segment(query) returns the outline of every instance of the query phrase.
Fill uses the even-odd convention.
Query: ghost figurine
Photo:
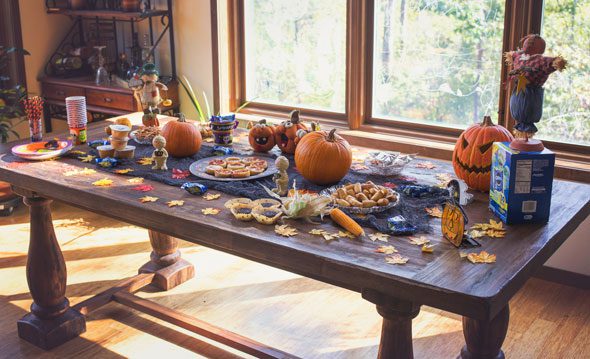
[[[152,168],[154,170],[168,170],[166,163],[169,156],[165,148],[166,144],[166,140],[163,136],[159,135],[155,136],[152,142],[153,146],[155,149],[153,152],[152,157],[154,160],[154,164]]]
[[[543,86],[551,73],[564,70],[568,62],[560,56],[552,57],[543,55],[546,44],[542,37],[531,33],[521,40],[522,48],[516,51],[505,52],[504,56],[509,70],[509,81],[514,82],[516,85],[510,97],[510,112],[516,123],[514,127],[515,137],[527,140],[533,136],[538,130],[534,123],[539,122],[542,116],[542,111],[544,92]]]

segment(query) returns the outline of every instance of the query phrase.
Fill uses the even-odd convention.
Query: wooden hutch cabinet
[[[48,133],[52,130],[51,119],[66,119],[65,98],[71,96],[86,96],[89,122],[142,110],[139,101],[127,84],[127,80],[139,70],[144,62],[155,62],[160,69],[166,65],[171,73],[160,75],[160,81],[168,87],[161,97],[172,100],[172,106],[161,108],[162,112],[169,113],[178,111],[179,106],[178,85],[176,74],[172,6],[171,0],[166,0],[166,8],[156,8],[152,1],[138,0],[136,9],[125,12],[121,2],[101,1],[58,1],[46,0],[47,14],[66,15],[74,20],[71,28],[47,63],[45,69],[45,75],[40,80],[42,88],[42,96],[46,99],[45,114],[45,127]],[[98,85],[95,80],[97,63],[97,53],[96,46],[104,46],[105,65],[111,77],[111,83]],[[169,56],[162,56],[170,59],[168,64],[158,63],[156,50],[167,32]],[[139,33],[143,33],[143,48],[140,44]]]

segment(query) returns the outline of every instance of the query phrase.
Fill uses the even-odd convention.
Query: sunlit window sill
[[[375,128],[371,126],[367,125],[362,126],[360,130],[351,130],[341,125],[330,123],[327,127],[336,127],[340,129],[339,134],[349,141],[353,146],[367,147],[381,150],[396,151],[407,153],[411,153],[430,158],[449,161],[451,160],[455,140],[451,137],[431,135],[412,134],[404,134],[372,132]],[[559,159],[559,152],[556,160],[555,177],[562,179],[587,183],[590,183],[590,162],[578,161],[566,159]],[[257,122],[264,117],[269,124],[278,124],[284,120],[266,116],[238,113],[237,117],[244,126],[249,121]]]

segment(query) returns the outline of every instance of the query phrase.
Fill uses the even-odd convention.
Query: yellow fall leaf
[[[439,208],[441,207],[433,207],[429,208],[425,208],[425,210],[428,214],[428,215],[433,217],[442,218],[443,211]]]
[[[135,177],[133,178],[127,179],[127,183],[128,182],[132,184],[140,184],[144,182],[144,178],[140,177]]]
[[[219,214],[221,210],[216,208],[214,208],[208,207],[210,208],[205,208],[200,211],[205,215],[215,215]]]
[[[297,235],[298,233],[296,229],[287,225],[275,225],[275,232],[280,235],[283,236],[288,237]]]
[[[476,263],[495,263],[496,261],[496,255],[492,254],[489,254],[489,253],[485,251],[481,251],[479,254],[475,253],[470,253],[467,255],[467,259],[471,262],[475,264]]]
[[[209,201],[215,200],[221,197],[221,194],[215,194],[209,193],[205,195],[204,194],[203,199]]]
[[[369,238],[373,241],[378,241],[387,242],[390,235],[379,232],[374,232],[376,233],[369,234]]]
[[[327,232],[321,229],[313,229],[308,232],[308,233],[314,235],[322,236],[322,235]]]
[[[381,246],[376,249],[376,252],[380,253],[389,254],[397,253],[399,251],[397,250],[396,250],[394,246],[390,245],[386,245],[388,246]]]
[[[430,241],[430,240],[423,236],[419,236],[421,237],[409,237],[410,241],[410,243],[418,246],[422,246],[429,243]]]
[[[421,247],[421,251],[424,253],[433,253],[434,249],[434,245],[429,244],[425,244]]]
[[[182,206],[184,205],[184,201],[182,200],[172,200],[165,203],[169,206],[168,207]]]
[[[347,231],[343,231],[339,230],[338,235],[338,237],[345,238],[355,239],[356,237],[351,233]]]
[[[96,156],[91,155],[87,155],[85,156],[81,156],[77,158],[83,162],[88,163],[89,163],[93,161],[96,157]]]
[[[96,173],[96,170],[88,168],[83,168],[85,169],[76,169],[64,172],[63,175],[67,177],[73,176],[84,175],[90,175]]]
[[[386,257],[385,258],[386,263],[391,264],[397,264],[402,265],[407,263],[409,259],[408,257],[404,257],[401,255],[397,253]]]
[[[142,157],[144,158],[140,158],[137,162],[138,164],[146,166],[151,165],[154,163],[154,158],[150,157]]]
[[[126,174],[130,172],[133,172],[134,170],[130,168],[125,168],[127,169],[118,169],[114,171],[114,173],[119,174]]]
[[[92,185],[102,187],[107,187],[112,185],[113,183],[113,181],[109,179],[105,178],[100,180],[99,180],[92,183]]]
[[[151,202],[155,202],[159,199],[158,197],[144,196],[145,197],[141,197],[140,200],[143,203]]]
[[[337,233],[333,233],[325,232],[323,234],[322,232],[322,237],[327,241],[332,240],[338,238],[339,238]]]

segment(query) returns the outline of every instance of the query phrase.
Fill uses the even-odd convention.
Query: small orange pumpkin
[[[513,137],[508,130],[501,126],[494,124],[489,116],[485,116],[481,124],[475,124],[466,129],[460,136],[455,145],[452,159],[454,171],[459,178],[465,181],[470,188],[482,191],[489,191],[490,187],[490,174],[492,154],[492,146],[494,142],[501,142],[512,141]]]
[[[347,174],[352,163],[352,151],[348,142],[343,138],[335,133],[335,128],[329,132],[323,131],[319,131],[311,132],[302,137],[295,151],[295,163],[298,170],[304,178],[316,184],[322,185],[326,185],[338,182]]]
[[[307,131],[308,129],[306,125],[299,121],[299,110],[293,110],[290,114],[290,120],[286,121],[275,127],[275,141],[277,145],[283,153],[294,154],[297,145],[296,140],[298,136],[297,132],[301,129]]]
[[[202,142],[202,137],[198,128],[191,122],[187,122],[184,114],[180,113],[178,115],[178,120],[167,122],[162,129],[162,134],[166,140],[166,149],[171,156],[178,157],[186,157],[194,155],[200,150]]]
[[[275,146],[275,142],[274,131],[273,127],[268,124],[264,118],[255,125],[249,130],[249,142],[254,151],[259,152],[267,152]]]

